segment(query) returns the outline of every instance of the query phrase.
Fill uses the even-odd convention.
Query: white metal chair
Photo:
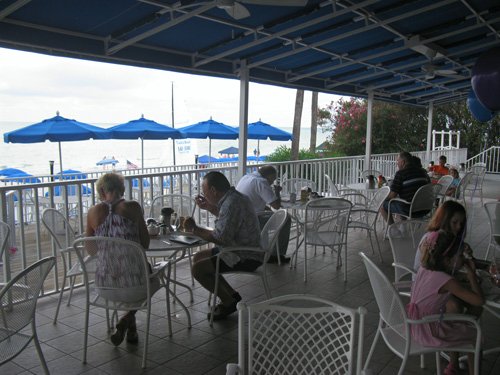
[[[167,319],[170,319],[170,309],[168,277],[164,272],[169,262],[163,262],[151,272],[146,258],[145,251],[140,244],[119,238],[105,237],[85,237],[76,240],[73,246],[82,265],[86,295],[84,342],[82,363],[86,363],[90,306],[105,308],[108,314],[109,309],[114,310],[113,318],[117,316],[116,311],[125,311],[142,310],[146,312],[146,325],[144,331],[144,344],[142,360],[142,368],[145,368],[148,348],[152,297],[159,290],[164,288],[167,308]],[[96,257],[96,270],[88,271],[84,259],[86,252]],[[91,284],[89,274],[95,273],[95,283]]]
[[[66,284],[66,280],[69,279],[70,289],[67,305],[68,307],[71,301],[73,290],[77,277],[82,275],[82,269],[77,257],[73,252],[73,242],[77,237],[76,232],[68,221],[60,211],[52,208],[46,208],[42,213],[42,222],[48,231],[58,252],[59,252],[63,261],[63,281],[60,290],[58,302],[54,317],[53,324],[57,323],[58,316],[62,299]],[[92,259],[88,257],[84,260],[89,263]],[[59,269],[56,261],[56,271]]]
[[[476,329],[476,338],[475,345],[465,345],[458,347],[446,347],[446,351],[475,353],[474,368],[476,374],[480,374],[481,348],[482,333],[479,323],[474,317],[463,314],[444,314],[430,315],[420,320],[409,320],[405,308],[398,293],[395,288],[382,271],[364,254],[360,253],[368,274],[379,310],[379,324],[365,364],[364,370],[369,368],[369,364],[380,336],[381,336],[389,349],[402,360],[398,374],[403,375],[409,356],[420,355],[431,353],[435,353],[437,374],[441,375],[440,353],[444,348],[423,346],[411,338],[411,325],[422,324],[443,321],[457,321],[466,322]]]
[[[375,253],[375,249],[372,238],[372,231],[374,235],[377,245],[377,247],[381,261],[383,262],[376,226],[379,216],[381,206],[390,193],[390,189],[387,185],[378,190],[368,204],[366,208],[352,208],[350,218],[348,225],[348,229],[362,229],[367,231],[369,236],[372,252]],[[355,221],[354,217],[358,218]]]
[[[486,165],[483,163],[477,163],[470,168],[469,172],[471,173],[471,177],[469,183],[465,187],[464,196],[466,192],[471,192],[471,202],[476,192],[480,193],[481,204],[483,204],[483,184],[486,171]]]
[[[388,216],[391,217],[391,205],[395,202],[400,202],[404,204],[409,205],[409,211],[408,215],[398,214],[408,220],[414,220],[427,221],[432,213],[434,207],[436,194],[437,189],[440,189],[440,186],[436,186],[431,184],[427,184],[419,188],[414,195],[411,202],[406,201],[400,198],[394,198],[389,201],[388,208]],[[388,226],[386,229],[386,233],[387,235]]]
[[[489,259],[490,247],[500,247],[500,202],[499,201],[486,203],[484,205],[488,218],[490,226],[490,239],[486,253],[484,259]]]
[[[342,258],[341,253],[343,248],[345,254],[344,259],[344,281],[347,281],[347,231],[352,203],[346,199],[340,198],[319,198],[308,202],[305,209],[303,241],[304,243],[304,281],[307,281],[307,249],[308,245],[328,247],[333,251],[337,251],[337,268],[342,267]],[[297,265],[298,247],[293,255],[295,258],[295,266]]]
[[[318,297],[298,294],[277,297],[263,302],[248,305],[242,302],[238,303],[239,320],[238,355],[238,364],[228,364],[226,374],[297,374],[360,374],[362,363],[362,353],[364,337],[364,319],[367,312],[365,308],[352,309]]]
[[[453,181],[453,176],[449,175],[445,175],[441,177],[440,177],[437,183],[440,187],[436,194],[436,199],[439,199],[439,203],[443,202],[446,196],[446,193]]]
[[[19,273],[6,284],[0,291],[0,366],[15,358],[21,352],[27,347],[33,339],[34,345],[45,374],[50,374],[38,339],[36,328],[35,314],[38,298],[45,279],[55,263],[55,257],[48,257],[40,260]],[[30,331],[26,328],[30,324]]]
[[[3,255],[9,245],[10,233],[10,228],[8,224],[2,221],[0,221],[0,264],[3,260]],[[0,283],[0,286],[4,285]]]
[[[337,186],[333,181],[328,174],[325,174],[325,178],[327,182],[328,188],[328,193],[330,197],[337,197],[345,193],[350,193],[355,192],[354,190]]]
[[[417,253],[417,249],[421,239],[426,230],[426,224],[422,222],[409,220],[399,223],[395,223],[389,226],[388,236],[393,257],[393,265],[395,274],[394,281],[394,285],[398,291],[407,296],[411,288],[411,279],[407,280],[409,276],[413,276],[416,272],[414,266],[415,258]]]
[[[460,199],[463,203],[464,207],[467,207],[465,197],[465,190],[467,186],[470,182],[472,177],[472,173],[471,172],[467,172],[460,180],[459,184],[456,189],[454,194],[450,197],[449,198],[454,200],[456,201],[460,201]]]
[[[214,310],[215,310],[218,290],[220,273],[220,255],[228,252],[251,251],[263,253],[263,264],[256,270],[252,272],[236,271],[224,272],[224,274],[246,274],[260,277],[263,283],[265,292],[267,298],[271,298],[270,290],[267,279],[267,272],[266,268],[269,257],[271,256],[276,246],[278,239],[279,233],[285,223],[287,215],[286,210],[281,209],[276,211],[266,223],[261,231],[260,247],[252,247],[236,246],[220,248],[221,251],[217,254],[216,261],[215,286],[214,285],[213,301],[211,306],[210,325],[212,326],[213,322]]]
[[[288,195],[291,193],[296,193],[299,199],[300,191],[304,188],[311,188],[312,191],[317,191],[317,186],[315,182],[311,180],[307,179],[299,178],[290,178],[282,181],[282,195]]]

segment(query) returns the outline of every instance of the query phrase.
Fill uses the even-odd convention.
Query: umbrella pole
[[[211,158],[211,138],[209,138],[209,164],[210,164],[212,163]]]
[[[144,172],[144,151],[143,142],[143,138],[141,138],[141,163],[142,169],[143,171],[141,172]]]
[[[58,142],[59,154],[60,168],[61,180],[61,182],[63,177],[63,173],[62,156],[61,143],[60,141]]]

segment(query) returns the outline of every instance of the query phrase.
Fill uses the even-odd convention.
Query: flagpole
[[[172,80],[171,85],[171,112],[172,128],[175,128],[174,113],[174,84]],[[173,164],[175,167],[176,163],[176,153],[175,149],[176,147],[175,139],[172,139],[173,145]]]

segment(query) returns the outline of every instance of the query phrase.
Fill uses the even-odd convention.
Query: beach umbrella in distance
[[[5,168],[0,170],[0,176],[10,177],[11,175],[22,174],[28,174],[28,173],[22,170],[15,168]]]
[[[248,139],[254,139],[258,140],[257,153],[260,154],[260,140],[264,140],[268,139],[276,141],[288,141],[293,139],[293,135],[290,133],[278,128],[263,122],[259,118],[259,121],[252,123],[248,124]]]
[[[4,180],[5,182],[18,183],[41,183],[41,180],[37,178],[32,175],[22,171],[21,171],[17,173],[12,173],[7,176],[5,176]],[[0,176],[2,176],[1,173]]]
[[[239,153],[239,149],[232,146],[225,149],[219,151],[218,153],[224,155],[234,155]]]
[[[196,124],[191,125],[178,129],[185,134],[187,138],[200,139],[209,139],[209,155],[211,158],[211,139],[238,139],[239,133],[233,127],[217,122],[210,118],[209,120],[200,122]]]
[[[218,162],[220,160],[214,157],[211,157],[207,155],[203,155],[198,157],[198,163],[203,164]]]
[[[64,180],[69,180],[86,179],[88,175],[80,171],[71,169],[67,169],[67,170],[62,171],[62,178]],[[60,175],[59,175],[54,178],[56,179],[60,179],[61,177]]]
[[[62,157],[61,142],[76,141],[92,139],[110,139],[108,130],[99,127],[69,119],[62,117],[58,111],[56,116],[38,123],[21,128],[4,134],[4,143],[36,143],[48,141],[54,142],[58,142],[59,150],[60,171],[63,172],[62,161]]]
[[[158,123],[152,120],[147,119],[142,115],[140,119],[130,121],[126,123],[114,126],[108,129],[112,139],[141,139],[141,164],[144,169],[144,146],[143,141],[148,140],[177,139],[186,138],[184,134],[177,129],[164,125]]]
[[[99,161],[95,164],[98,166],[112,165],[113,167],[120,162],[113,157],[108,159],[105,155],[102,160]]]

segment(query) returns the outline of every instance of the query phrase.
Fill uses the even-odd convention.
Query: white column
[[[456,146],[458,150],[460,147],[460,129],[457,133],[457,146]]]
[[[433,115],[433,102],[429,103],[428,115],[428,119],[427,138],[426,157],[426,161],[424,162],[428,163],[431,159],[430,157],[431,145],[431,133],[433,136],[432,145],[432,149],[434,149],[435,143],[435,132],[432,131]]]
[[[372,118],[373,100],[374,96],[373,91],[369,90],[368,92],[368,96],[367,119],[367,125],[365,145],[365,155],[364,170],[370,169],[371,161],[371,150],[372,128]]]
[[[246,60],[241,61],[239,75],[240,73],[240,102],[239,125],[239,150],[238,173],[237,178],[238,180],[246,173],[247,157],[248,120],[248,106],[249,84],[249,71],[246,65]]]

